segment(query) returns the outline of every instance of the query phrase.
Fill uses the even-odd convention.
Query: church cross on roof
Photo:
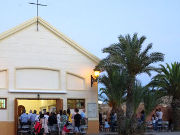
[[[38,0],[37,1],[37,3],[30,3],[28,4],[36,5],[37,7],[37,32],[38,30],[38,13],[39,15],[38,11],[39,13],[38,6],[47,6],[48,5],[40,4]]]

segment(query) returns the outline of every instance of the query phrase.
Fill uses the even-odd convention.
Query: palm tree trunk
[[[126,121],[128,129],[127,127],[128,132],[127,130],[128,133],[133,133],[134,129],[133,128],[134,126],[132,122],[131,122],[133,118],[134,113],[134,109],[133,96],[133,85],[135,81],[135,77],[133,76],[131,76],[129,80],[129,82],[127,90],[127,95],[126,110],[126,120],[128,121]]]
[[[114,104],[112,104],[112,110],[110,111],[114,112],[117,112],[117,106]]]
[[[124,115],[124,111],[123,111],[121,106],[118,106],[117,109],[117,121],[118,131],[118,135],[126,135],[126,125],[125,122],[126,124],[126,119]]]
[[[126,117],[130,119],[132,118],[134,112],[132,111],[134,111],[133,96],[133,86],[135,79],[135,77],[133,76],[131,76],[128,82],[129,82],[127,88],[127,95],[126,110]]]
[[[133,113],[134,110],[133,97],[131,94],[128,94],[127,98],[128,96],[127,100],[126,105],[126,117],[129,119],[131,119],[133,115],[134,111]]]
[[[172,121],[173,119],[174,129],[176,130],[180,130],[180,98],[176,99],[178,98],[173,98],[172,100],[171,107],[172,105],[173,115]]]

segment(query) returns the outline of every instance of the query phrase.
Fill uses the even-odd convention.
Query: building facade
[[[99,59],[81,47],[76,43],[58,31],[52,26],[42,19],[38,17],[39,30],[36,29],[37,18],[34,18],[0,35],[0,135],[15,135],[17,131],[18,117],[20,110],[24,107],[27,112],[31,109],[50,111],[57,111],[61,109],[65,110],[69,108],[73,110],[76,107],[80,109],[85,109],[88,120],[88,133],[98,133],[98,88],[95,82],[91,88],[91,77],[94,73],[94,68],[99,63]]]

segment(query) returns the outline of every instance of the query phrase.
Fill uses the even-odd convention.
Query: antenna
[[[37,32],[38,30],[38,13],[39,11],[38,6],[47,6],[48,5],[40,4],[38,1],[38,0],[37,1],[37,3],[30,3],[28,4],[36,5],[37,7]]]

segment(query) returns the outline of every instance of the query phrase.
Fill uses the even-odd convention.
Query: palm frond
[[[180,64],[175,62],[176,63],[170,64],[172,65],[166,64],[166,66],[160,65],[160,67],[161,67],[159,71],[160,71],[156,76],[152,78],[152,80],[149,85],[156,87],[158,87],[162,89],[168,93],[166,94],[173,96],[177,98],[180,96]]]

